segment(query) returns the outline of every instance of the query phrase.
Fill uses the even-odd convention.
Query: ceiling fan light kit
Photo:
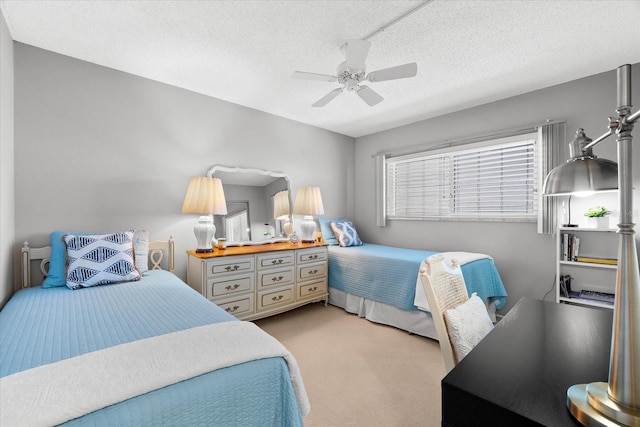
[[[366,103],[373,107],[385,99],[368,86],[360,84],[365,81],[375,82],[415,77],[417,73],[417,66],[415,62],[374,71],[367,74],[365,63],[370,47],[370,41],[353,39],[346,42],[342,47],[346,60],[338,65],[335,76],[331,75],[297,71],[293,73],[292,78],[331,82],[338,82],[342,87],[333,90],[311,105],[315,107],[323,107],[344,91],[354,92]]]

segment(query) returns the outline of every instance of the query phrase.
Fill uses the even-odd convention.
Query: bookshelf
[[[556,302],[603,308],[612,310],[616,282],[618,241],[615,229],[584,228],[578,227],[560,227],[557,232],[556,241],[557,258],[556,265],[556,284],[555,288]],[[571,293],[566,294],[565,289]]]

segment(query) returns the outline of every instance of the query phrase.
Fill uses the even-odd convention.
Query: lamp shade
[[[297,191],[294,207],[294,214],[301,215],[308,215],[312,216],[324,214],[323,204],[321,194],[319,187],[300,187]]]
[[[565,163],[551,170],[545,179],[543,186],[543,195],[564,195],[602,191],[618,190],[618,164],[610,160],[597,158],[592,152],[591,148],[584,149],[591,141],[584,133],[583,129],[578,129],[576,136],[569,146],[571,158]]]
[[[273,215],[274,219],[286,219],[289,217],[290,213],[289,193],[286,189],[275,194],[273,199],[274,205],[274,213]]]
[[[193,177],[190,181],[184,201],[182,209],[182,213],[198,214],[203,215],[226,215],[227,211],[226,202],[221,180],[219,178],[203,177]]]

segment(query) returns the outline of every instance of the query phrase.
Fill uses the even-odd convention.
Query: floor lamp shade
[[[321,194],[319,187],[302,187],[298,188],[294,205],[294,214],[304,216],[304,218],[300,225],[301,227],[301,242],[313,242],[316,225],[313,216],[324,214],[323,204]]]
[[[219,178],[203,177],[193,177],[190,181],[183,204],[182,213],[191,214],[197,214],[201,215],[198,221],[194,227],[194,231],[197,241],[197,247],[196,252],[212,252],[212,241],[215,236],[215,228],[212,215],[223,215],[227,214],[226,202],[221,180]]]

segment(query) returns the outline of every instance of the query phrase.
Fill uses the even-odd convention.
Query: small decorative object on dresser
[[[328,269],[328,254],[326,245],[318,244],[279,242],[278,243],[237,247],[229,247],[223,251],[217,250],[210,254],[202,254],[190,249],[188,253],[187,284],[229,313],[242,320],[253,320],[277,314],[306,304],[323,300],[327,305],[328,299],[327,281]]]

